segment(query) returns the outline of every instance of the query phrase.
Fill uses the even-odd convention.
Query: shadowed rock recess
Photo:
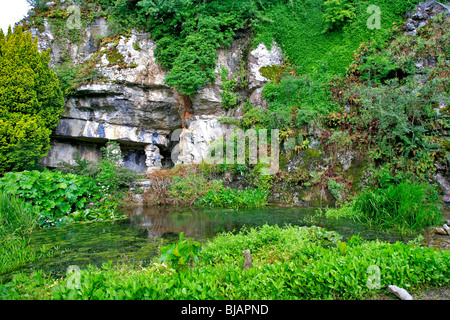
[[[235,77],[243,68],[248,80],[246,86],[240,93],[242,103],[248,99],[255,104],[261,104],[263,86],[268,80],[261,75],[259,68],[266,66],[283,64],[283,57],[280,49],[275,43],[269,51],[263,43],[251,50],[251,38],[247,35],[243,35],[230,44],[229,48],[218,50],[216,69],[217,76],[215,82],[204,87],[196,94],[190,96],[191,104],[183,124],[180,103],[175,90],[165,84],[166,71],[156,62],[155,53],[156,45],[149,34],[132,31],[128,37],[122,36],[117,43],[100,44],[95,40],[109,35],[109,27],[107,21],[102,18],[97,18],[83,30],[81,39],[77,43],[59,40],[53,33],[48,22],[44,21],[44,30],[31,29],[32,35],[38,37],[38,45],[41,50],[51,49],[51,65],[56,66],[68,55],[74,66],[93,62],[99,78],[77,88],[76,93],[66,99],[65,110],[59,123],[52,136],[51,149],[41,163],[46,167],[56,167],[61,160],[73,164],[76,153],[83,159],[98,160],[101,155],[100,148],[109,140],[118,141],[121,147],[125,166],[139,172],[149,172],[182,163],[187,164],[201,162],[207,155],[210,142],[224,134],[226,126],[217,120],[227,112],[222,106],[221,90],[222,80],[220,74],[224,66],[228,71],[228,79]],[[111,63],[107,53],[113,49],[123,63],[119,64]],[[172,161],[171,152],[178,144],[178,157]],[[238,108],[232,111],[232,116],[238,116],[243,112]]]

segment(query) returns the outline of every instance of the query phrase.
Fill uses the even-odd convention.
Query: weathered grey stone
[[[132,191],[139,189],[146,190],[151,188],[154,181],[146,179],[140,179],[142,180],[138,180],[131,183],[129,190]]]
[[[424,11],[419,8],[414,14],[413,13],[412,19],[417,20],[425,20],[429,19],[429,15]]]
[[[99,151],[99,146],[109,140],[118,141],[123,149],[124,165],[138,171],[161,169],[170,159],[169,152],[173,148],[180,154],[174,164],[182,163],[187,164],[200,162],[208,156],[210,144],[213,140],[222,136],[226,127],[217,120],[227,114],[226,110],[222,107],[221,91],[222,80],[220,74],[223,67],[227,69],[229,78],[246,73],[248,84],[247,88],[241,88],[242,101],[251,100],[257,107],[265,107],[265,103],[262,99],[262,86],[269,81],[260,74],[260,67],[271,65],[282,65],[283,57],[280,49],[275,43],[269,51],[263,43],[249,53],[251,42],[250,36],[242,36],[231,43],[230,47],[218,50],[218,58],[215,70],[217,75],[214,83],[207,85],[196,94],[190,96],[191,104],[179,144],[176,148],[171,144],[179,141],[171,141],[170,133],[182,128],[180,113],[176,105],[177,100],[173,90],[164,83],[166,73],[156,61],[155,55],[156,45],[148,33],[142,33],[132,30],[128,37],[122,36],[117,43],[100,44],[100,39],[109,35],[110,28],[105,18],[98,18],[82,31],[82,35],[78,43],[70,43],[69,39],[56,39],[48,21],[44,19],[44,30],[31,29],[32,37],[38,36],[38,48],[42,50],[51,49],[51,66],[56,66],[67,54],[75,65],[91,60],[94,54],[100,54],[95,66],[101,76],[77,88],[77,93],[66,100],[65,109],[60,121],[53,133],[53,139],[69,141],[66,146],[55,143],[43,163],[53,164],[61,160],[70,160],[78,142],[92,143],[93,149]],[[110,62],[106,53],[107,49],[115,49],[125,63],[120,66]],[[238,108],[227,113],[235,117],[242,116],[242,110]],[[61,154],[64,147],[68,154]]]
[[[226,126],[218,121],[218,118],[214,116],[196,116],[188,122],[188,128],[182,132],[179,138],[178,154],[173,153],[175,165],[180,164],[200,163],[207,158],[210,154],[211,143],[216,139],[224,136],[226,130]]]
[[[413,300],[413,298],[405,289],[392,285],[388,285],[387,287],[388,291],[394,294],[401,300]]]
[[[355,156],[353,152],[343,150],[345,151],[339,152],[337,154],[337,160],[342,164],[344,172],[345,171],[347,171],[350,167],[352,163],[352,161]]]
[[[444,224],[443,227],[444,230],[446,231],[447,235],[450,235],[450,227],[446,224]]]
[[[434,179],[437,181],[441,188],[445,196],[450,196],[450,182],[447,176],[440,172],[438,172],[434,175]]]
[[[77,154],[83,159],[96,162],[101,159],[102,154],[100,150],[96,145],[92,144],[83,144],[83,143],[75,145],[66,142],[51,141],[51,148],[49,151],[48,155],[41,160],[41,165],[54,168],[59,166],[63,162],[73,165],[77,164],[74,160]]]
[[[441,3],[434,0],[430,1],[420,2],[413,13],[409,13],[405,28],[406,34],[411,35],[416,35],[417,29],[426,25],[427,25],[429,20],[435,18],[433,17],[437,15],[443,13],[450,16],[450,6]]]
[[[250,52],[248,60],[249,80],[249,89],[260,87],[269,81],[269,80],[261,75],[260,69],[267,66],[276,65],[281,66],[283,62],[283,56],[280,48],[275,42],[269,51],[264,43],[262,43],[257,46],[257,48]]]
[[[244,257],[244,261],[243,268],[241,269],[245,270],[249,269],[253,267],[252,263],[252,259],[250,250],[245,250],[243,251]]]
[[[408,19],[407,23],[406,24],[406,30],[409,31],[413,31],[417,29],[417,25],[415,21],[412,19]]]

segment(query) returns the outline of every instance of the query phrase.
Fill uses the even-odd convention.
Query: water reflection
[[[166,238],[177,237],[182,231],[185,237],[194,238],[198,240],[205,240],[213,237],[221,232],[237,232],[243,227],[256,227],[266,224],[283,226],[287,224],[298,225],[305,225],[305,218],[314,213],[315,209],[283,208],[248,209],[246,210],[218,209],[202,210],[191,208],[140,207],[132,209],[129,213],[130,221],[130,225],[139,228],[146,228],[148,233],[149,238],[159,237]]]
[[[182,231],[185,237],[195,238],[197,240],[205,240],[213,237],[222,232],[237,232],[244,227],[259,227],[265,224],[282,226],[287,225],[309,226],[315,225],[336,231],[345,238],[358,234],[365,239],[372,240],[378,239],[384,241],[404,241],[410,238],[398,234],[369,229],[364,224],[347,219],[326,219],[318,213],[316,208],[296,208],[270,207],[259,209],[234,210],[230,209],[216,209],[202,210],[190,208],[145,207],[133,208],[129,213],[131,226],[138,228],[145,228],[149,238],[163,238],[176,240]]]
[[[148,208],[140,207],[134,209],[129,213],[130,221],[130,225],[134,227],[141,227],[147,229],[149,238],[153,238],[157,237],[166,238],[178,237],[179,234],[183,232],[185,237],[189,237],[199,239],[203,239],[213,237],[216,233],[216,217],[207,214],[203,214],[197,210],[189,209],[177,209],[161,207],[154,207]]]
[[[218,209],[201,210],[192,208],[150,207],[139,207],[128,210],[129,219],[120,221],[69,225],[65,226],[39,229],[32,234],[31,244],[37,251],[43,245],[48,247],[59,246],[59,252],[56,256],[38,259],[29,263],[20,269],[27,272],[38,269],[58,275],[64,274],[68,266],[76,265],[82,268],[90,264],[100,265],[104,262],[111,261],[139,261],[149,263],[152,257],[159,255],[159,248],[162,244],[172,243],[177,241],[182,231],[185,237],[193,238],[201,242],[211,239],[219,233],[226,231],[235,233],[241,230],[244,226],[248,228],[263,226],[265,224],[282,226],[287,225],[308,226],[315,225],[336,231],[347,239],[352,236],[359,233],[361,237],[369,240],[378,239],[391,242],[409,240],[403,236],[368,229],[363,224],[344,219],[326,221],[314,208],[291,208],[269,207],[261,209],[244,210]]]

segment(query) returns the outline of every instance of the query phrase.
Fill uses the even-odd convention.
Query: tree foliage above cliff
[[[419,0],[392,1],[388,0],[208,0],[87,0],[80,3],[82,21],[84,26],[92,21],[93,17],[104,16],[116,27],[116,32],[126,34],[133,28],[150,33],[157,44],[156,55],[159,63],[169,70],[165,82],[184,94],[191,95],[216,78],[215,72],[217,49],[226,46],[243,31],[255,34],[255,45],[262,41],[270,47],[275,40],[283,50],[283,54],[298,68],[297,72],[303,74],[319,72],[326,75],[344,74],[352,59],[353,53],[362,42],[376,38],[383,42],[388,38],[393,23],[400,23],[404,21],[403,13]],[[57,4],[53,7],[42,11],[36,18],[41,20],[46,17],[56,25],[64,24],[67,17],[66,9]],[[375,29],[368,28],[368,22],[374,13],[368,9],[374,6],[379,9],[380,19],[380,27]]]
[[[46,155],[49,148],[49,137],[53,128],[57,125],[64,104],[64,100],[56,74],[49,67],[49,52],[38,53],[37,40],[32,41],[30,33],[24,33],[19,26],[14,33],[10,29],[6,37],[0,30],[0,173],[5,171],[25,169],[35,165],[40,158]]]
[[[113,19],[125,28],[137,27],[150,32],[153,38],[157,43],[157,57],[162,66],[169,69],[166,80],[167,84],[178,89],[181,93],[189,95],[195,93],[206,84],[215,78],[214,72],[216,60],[216,51],[222,46],[228,46],[238,31],[252,26],[263,3],[270,3],[275,1],[236,1],[232,0],[216,1],[182,0],[117,0],[111,10],[113,14]]]
[[[302,0],[207,0],[107,0],[110,5],[111,19],[127,30],[136,27],[150,32],[157,45],[157,57],[162,66],[169,69],[166,83],[187,95],[195,93],[206,84],[215,78],[214,72],[216,59],[216,52],[219,47],[226,47],[240,31],[253,32],[257,43],[263,41],[270,47],[275,40],[281,47],[285,55],[297,68],[297,72],[303,74],[320,72],[330,76],[343,75],[352,60],[353,54],[362,42],[377,38],[381,44],[388,39],[393,25],[403,23],[405,11],[411,8],[417,0],[390,1],[386,0]],[[379,14],[380,25],[373,29],[369,23],[374,14]],[[375,12],[371,11],[371,7],[378,8]]]

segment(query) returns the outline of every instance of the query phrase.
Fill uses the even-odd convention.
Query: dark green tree
[[[14,171],[34,168],[40,159],[46,155],[50,147],[49,143],[51,131],[56,127],[63,109],[64,99],[56,74],[49,67],[49,52],[38,52],[37,39],[33,41],[30,33],[24,33],[21,27],[16,27],[13,32],[10,27],[6,36],[0,30],[0,173],[8,171]]]

